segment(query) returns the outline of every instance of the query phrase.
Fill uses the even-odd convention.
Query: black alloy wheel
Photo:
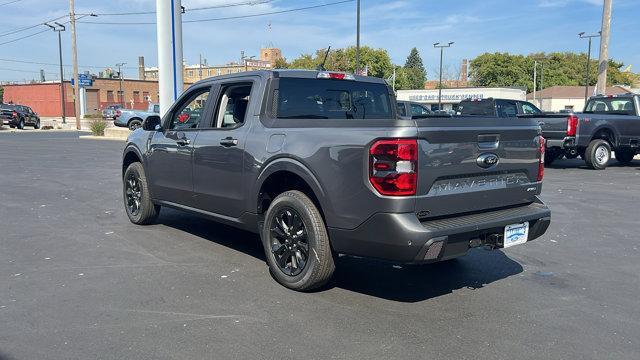
[[[128,211],[132,216],[137,216],[140,212],[141,203],[142,195],[141,182],[139,177],[135,173],[130,172],[125,180],[125,187],[126,203]]]
[[[302,219],[298,212],[291,208],[286,207],[279,210],[273,218],[270,228],[270,238],[271,250],[280,271],[289,276],[297,276],[304,270],[309,258],[309,245],[306,228]]]

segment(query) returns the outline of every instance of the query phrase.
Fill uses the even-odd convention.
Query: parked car
[[[22,129],[26,126],[31,126],[35,129],[40,129],[40,117],[28,106],[8,104],[0,104],[0,118],[2,121],[2,125],[8,125],[12,128]]]
[[[528,114],[542,114],[542,111],[540,110],[534,105],[527,101],[504,99],[486,98],[488,99],[467,99],[460,102],[458,106],[457,115],[484,116],[494,116],[506,118],[510,117],[514,118],[519,115]]]
[[[121,127],[127,127],[131,130],[134,130],[142,126],[143,121],[149,116],[154,115],[158,115],[160,112],[160,108],[159,104],[150,103],[146,111],[138,110],[130,110],[122,109],[118,112],[116,114],[114,121],[114,125]]]
[[[111,119],[115,120],[115,118],[119,115],[117,115],[119,110],[120,112],[123,108],[124,107],[120,104],[112,104],[114,105],[109,105],[102,110],[102,115],[103,119]]]
[[[397,100],[397,111],[400,118],[405,119],[410,119],[415,116],[424,116],[432,114],[431,110],[424,105],[416,102],[407,101],[403,101]]]
[[[538,114],[531,116],[541,124],[543,135],[547,140],[546,161],[548,165],[560,157],[575,158],[579,155],[591,169],[605,170],[614,150],[616,159],[623,164],[627,164],[631,162],[636,154],[640,153],[640,96],[632,94],[625,95],[595,96],[588,100],[583,113],[561,114]]]
[[[530,241],[544,234],[550,223],[550,211],[537,196],[542,191],[544,143],[536,120],[513,121],[494,117],[430,117],[398,122],[393,90],[381,79],[324,71],[281,70],[239,73],[206,79],[189,87],[163,117],[149,115],[141,128],[131,133],[124,149],[122,167],[124,207],[131,223],[152,224],[163,206],[199,214],[228,225],[260,233],[271,275],[284,286],[298,290],[313,290],[329,280],[335,269],[335,256],[341,253],[388,260],[400,263],[426,263],[447,260],[464,255],[473,247],[505,248]]]

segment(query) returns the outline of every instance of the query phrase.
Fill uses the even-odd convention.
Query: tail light
[[[322,79],[329,79],[348,80],[355,80],[355,75],[343,73],[333,72],[322,71],[318,73],[317,78]]]
[[[369,179],[374,188],[382,195],[391,196],[410,196],[416,194],[417,184],[418,154],[417,139],[386,139],[375,142],[371,147],[369,151]]]
[[[544,169],[545,171],[544,165],[546,142],[545,138],[542,136],[538,136],[538,144],[539,148],[538,152],[539,158],[539,163],[537,179],[538,182],[542,181],[544,176]]]
[[[121,110],[116,110],[115,115],[116,117],[120,117],[122,113]]]
[[[567,120],[567,136],[576,136],[578,123],[578,117],[575,115],[570,115]]]
[[[15,118],[19,117],[18,116],[17,112],[15,111],[12,112],[12,117]]]

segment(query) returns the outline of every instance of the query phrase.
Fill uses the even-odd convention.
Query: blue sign
[[[78,78],[79,86],[82,87],[89,87],[93,86],[93,79],[91,75],[87,74],[78,74]],[[71,84],[75,86],[75,82],[73,78],[71,80]]]

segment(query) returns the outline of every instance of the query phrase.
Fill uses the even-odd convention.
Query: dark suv
[[[36,113],[28,106],[8,104],[0,104],[0,121],[2,121],[2,125],[8,125],[12,128],[22,129],[26,126],[31,126],[35,129],[40,129],[40,119],[37,113]]]
[[[433,117],[410,120],[398,120],[394,93],[384,80],[341,73],[296,70],[249,72],[217,77],[198,82],[185,91],[163,117],[149,116],[141,128],[131,133],[123,155],[122,171],[124,203],[129,220],[137,224],[150,224],[157,218],[161,205],[196,213],[229,225],[260,233],[270,271],[278,282],[297,291],[317,288],[329,280],[335,268],[334,256],[339,253],[377,258],[406,263],[425,263],[451,259],[465,254],[470,248],[482,246],[504,248],[524,243],[543,235],[550,223],[550,210],[539,200],[543,177],[544,142],[536,121],[524,119],[515,124],[500,118]]]

